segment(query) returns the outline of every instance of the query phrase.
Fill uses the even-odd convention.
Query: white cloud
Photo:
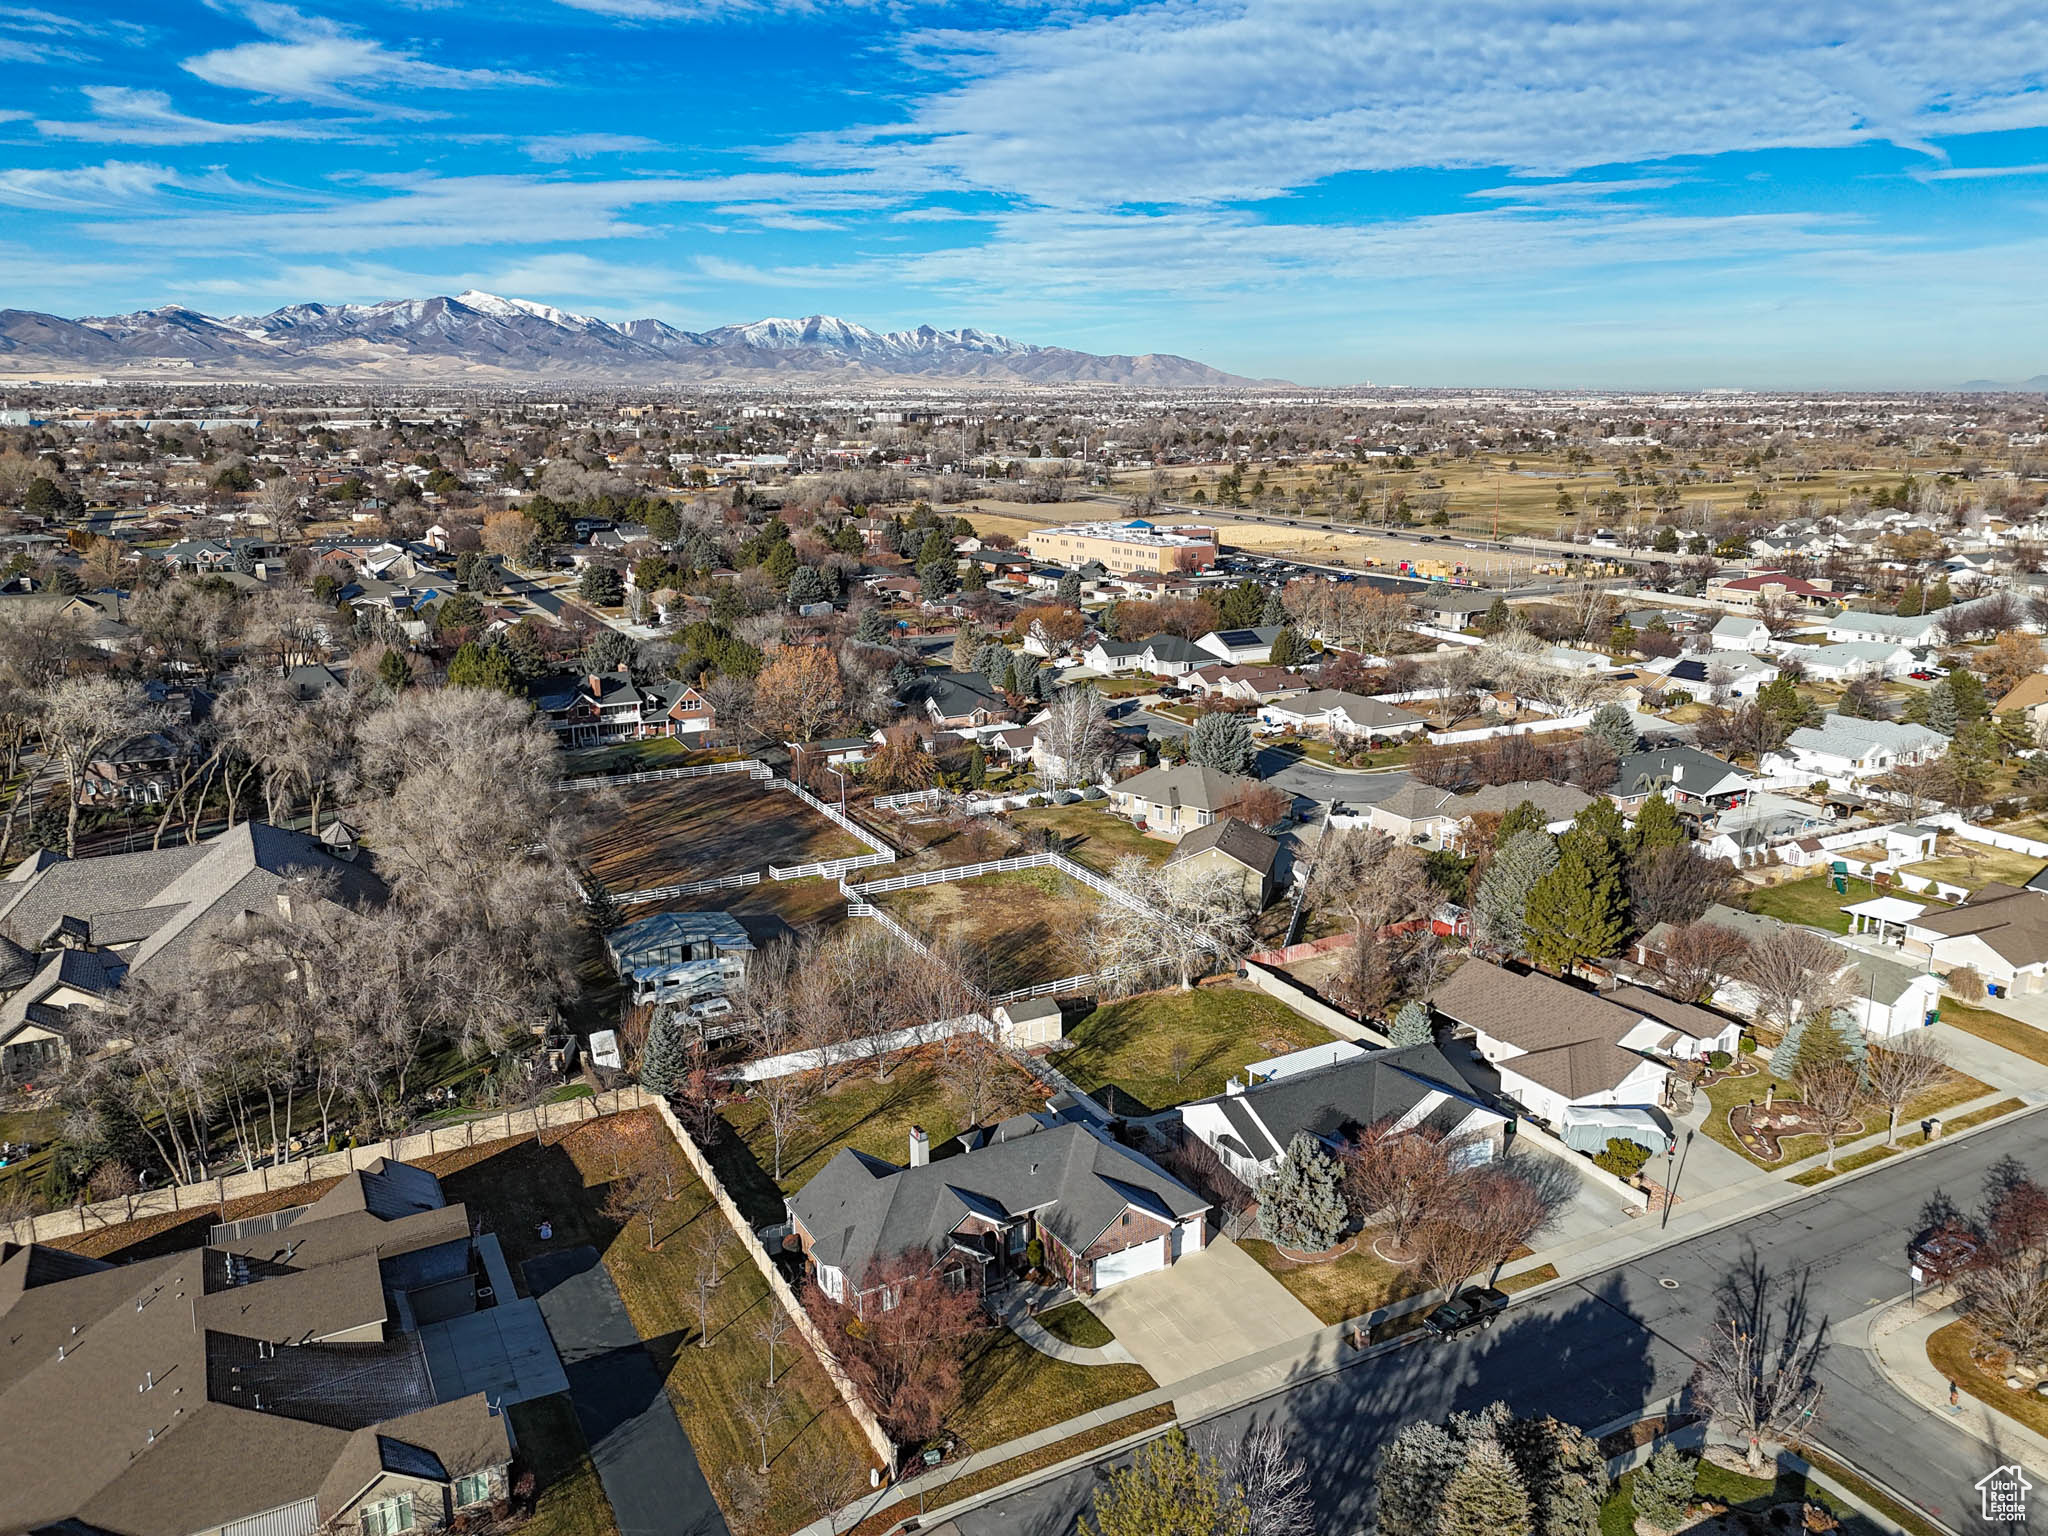
[[[2048,175],[2048,162],[1997,166],[1967,167],[1947,166],[1916,170],[1912,173],[1917,180],[1926,181],[1968,180],[2014,177],[2028,177]]]
[[[587,132],[550,135],[524,139],[521,146],[528,158],[548,164],[560,164],[571,160],[601,155],[655,151],[662,148],[658,141],[643,136],[601,132]]]
[[[194,199],[244,197],[255,190],[218,170],[194,175],[156,164],[109,161],[100,165],[60,169],[0,168],[0,205],[51,212],[152,214],[189,206]]]
[[[267,0],[248,0],[238,9],[270,41],[243,43],[184,60],[184,69],[209,83],[271,98],[337,107],[366,108],[365,93],[396,86],[411,90],[468,89],[542,84],[536,77],[498,70],[453,68],[424,60],[413,53],[393,48],[324,18],[308,16],[290,6]],[[383,110],[393,116],[422,116],[420,110],[384,105]]]
[[[38,119],[35,127],[47,137],[86,142],[159,146],[187,144],[243,142],[277,139],[312,139],[332,136],[334,130],[315,123],[271,122],[223,123],[195,117],[175,111],[166,92],[113,86],[90,86],[83,88],[93,115],[84,121]]]
[[[1674,0],[1651,8],[1604,0],[1564,18],[1515,0],[1452,0],[1421,7],[1404,0],[1157,0],[1112,17],[1062,14],[1051,25],[918,32],[904,46],[938,80],[959,81],[916,103],[902,120],[805,138],[800,149],[813,165],[919,166],[955,182],[1047,206],[1214,205],[1281,196],[1351,171],[1503,167],[1546,173],[1776,147],[1837,147],[1882,140],[1923,147],[1932,137],[2048,123],[2048,9],[2011,2],[1942,9],[1904,0],[1790,6],[1753,0]]]

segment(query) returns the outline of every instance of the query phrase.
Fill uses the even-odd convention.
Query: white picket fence
[[[812,863],[788,868],[770,866],[768,873],[773,880],[782,881],[812,877],[820,877],[836,880],[851,872],[895,862],[895,854],[886,852],[871,852],[866,854],[830,861]]]
[[[954,1018],[900,1028],[874,1035],[747,1061],[726,1075],[735,1081],[762,1081],[936,1043],[958,1035],[978,1032],[994,1038],[996,1028],[986,1016],[978,1012]]]
[[[649,888],[617,894],[612,899],[620,905],[665,900],[723,890],[754,886],[762,881],[762,873],[757,870],[740,874],[661,887]]]
[[[624,775],[565,778],[557,781],[554,787],[558,793],[584,788],[625,786],[646,783],[687,779],[746,771],[756,780],[772,779],[772,770],[758,760],[742,759],[734,761],[645,771]]]
[[[1592,711],[1582,711],[1548,720],[1430,733],[1426,737],[1432,744],[1441,745],[1463,744],[1507,736],[1544,734],[1583,728],[1592,719]]]
[[[976,878],[987,874],[1045,867],[1055,867],[1066,862],[1056,854],[1038,853],[880,879],[846,889],[849,900],[888,892]]]
[[[807,805],[821,814],[876,853],[886,855],[887,862],[896,859],[896,851],[867,829],[854,822],[838,809],[822,801],[794,781],[771,778],[770,782],[791,792]]]
[[[872,803],[877,810],[896,811],[916,806],[943,803],[947,797],[947,791],[935,787],[921,790],[878,797]]]

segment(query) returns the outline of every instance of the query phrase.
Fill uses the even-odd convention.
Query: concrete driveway
[[[1119,1343],[1164,1386],[1320,1330],[1321,1321],[1260,1265],[1229,1239],[1217,1236],[1202,1252],[1184,1257],[1170,1268],[1117,1284],[1088,1301],[1089,1309],[1114,1332]]]

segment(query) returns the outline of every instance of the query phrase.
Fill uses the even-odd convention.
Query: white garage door
[[[1159,1238],[1117,1253],[1098,1258],[1094,1265],[1095,1285],[1098,1292],[1124,1280],[1162,1269],[1166,1266],[1165,1242]]]

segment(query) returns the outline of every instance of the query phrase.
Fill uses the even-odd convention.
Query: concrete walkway
[[[1957,1069],[1983,1082],[2001,1086],[2030,1104],[2048,1102],[2048,1066],[1943,1022],[1933,1027],[1932,1034]],[[2030,1026],[2034,1021],[2022,1020]]]
[[[1888,1380],[1908,1399],[1957,1426],[1987,1446],[1987,1468],[2019,1451],[2037,1467],[2048,1466],[2048,1439],[1968,1393],[1962,1393],[1957,1409],[1949,1406],[1949,1382],[1927,1357],[1927,1341],[1934,1332],[1956,1318],[1955,1302],[1936,1296],[1886,1304],[1853,1321],[1866,1324],[1867,1351],[1874,1355]],[[1846,1330],[1853,1339],[1855,1328]]]
[[[1088,1299],[1089,1308],[1162,1386],[1172,1386],[1321,1331],[1322,1322],[1260,1264],[1229,1238],[1218,1236],[1200,1252],[1186,1255],[1169,1267],[1121,1282]]]
[[[1080,1346],[1061,1340],[1030,1315],[1026,1292],[1017,1287],[997,1300],[993,1309],[1001,1322],[1032,1348],[1047,1356],[1067,1363],[1088,1366],[1136,1363],[1135,1359],[1121,1343],[1113,1339],[1108,1344],[1094,1347]]]

